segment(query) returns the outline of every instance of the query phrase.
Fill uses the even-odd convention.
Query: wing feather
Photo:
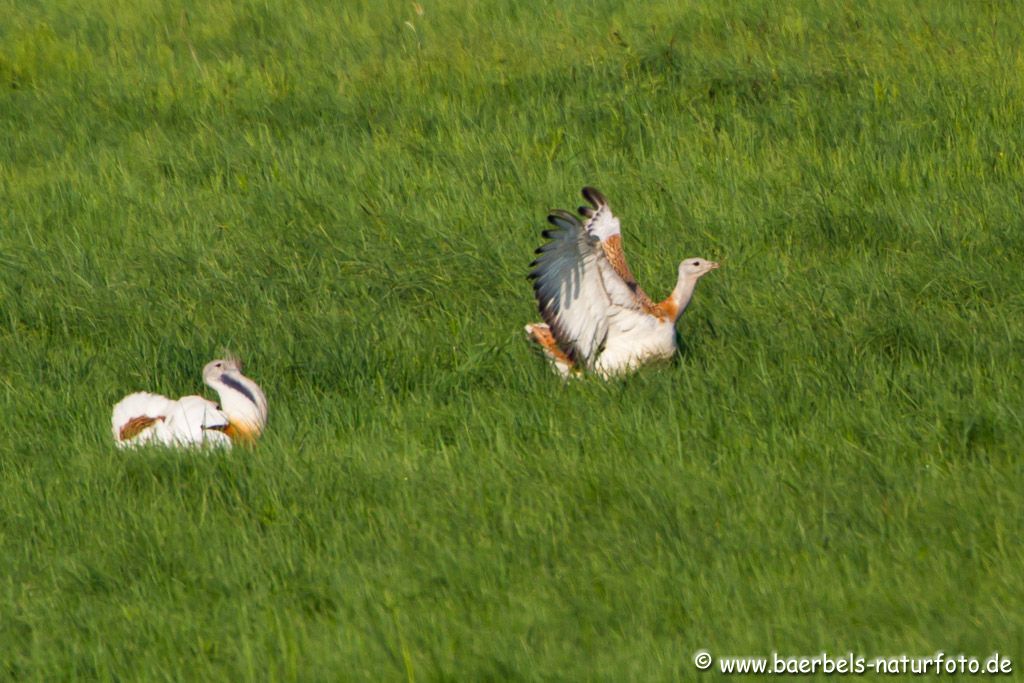
[[[655,314],[654,303],[640,286],[631,271],[622,246],[620,221],[613,213],[604,195],[593,187],[584,187],[581,194],[593,207],[579,207],[579,213],[588,219],[584,225],[584,230],[598,238],[607,261],[611,268],[611,273],[605,273],[606,285],[610,291],[617,293],[621,305],[629,307],[637,307],[648,313]],[[623,284],[629,292],[620,291]]]
[[[539,310],[561,350],[573,361],[588,366],[593,366],[609,334],[620,330],[611,328],[613,319],[631,319],[635,316],[657,315],[655,305],[639,285],[629,268],[622,246],[620,221],[613,214],[604,196],[595,188],[585,187],[582,194],[592,207],[580,207],[579,212],[586,220],[584,224],[571,213],[561,210],[551,210],[547,220],[554,226],[541,233],[548,241],[539,248],[529,276],[533,281]],[[632,314],[622,318],[623,311]]]
[[[565,211],[553,210],[547,220],[555,227],[544,231],[544,235],[550,240],[535,251],[538,255],[529,276],[532,280],[539,310],[561,349],[572,360],[586,365],[594,361],[606,335],[611,301],[605,290],[598,262],[604,258],[597,239],[585,232],[582,225],[576,217]]]
[[[178,400],[174,410],[167,416],[166,425],[171,437],[170,445],[183,446],[221,446],[230,448],[232,439],[224,432],[229,426],[229,422],[224,414],[215,403],[199,396],[187,396]]]
[[[159,423],[165,419],[175,402],[162,395],[145,392],[137,392],[126,396],[113,406],[111,424],[114,438],[118,445],[136,445],[146,443],[154,439],[159,428]]]

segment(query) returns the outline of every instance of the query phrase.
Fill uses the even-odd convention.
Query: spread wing
[[[651,303],[630,273],[621,249],[619,221],[611,212],[604,197],[591,188],[584,188],[584,197],[594,205],[594,209],[580,209],[588,221],[583,225],[574,215],[557,209],[549,214],[548,221],[555,227],[542,233],[549,241],[537,250],[538,257],[531,265],[533,269],[529,276],[534,282],[535,295],[540,312],[562,350],[574,361],[589,365],[595,360],[608,334],[612,318],[623,311],[646,312]]]
[[[579,207],[578,212],[587,219],[583,229],[599,238],[606,261],[618,279],[622,281],[634,296],[640,308],[646,312],[653,313],[654,304],[637,282],[629,267],[622,244],[620,221],[613,213],[605,197],[596,188],[584,187],[581,194],[593,207]],[[616,286],[615,278],[610,278],[610,286]]]

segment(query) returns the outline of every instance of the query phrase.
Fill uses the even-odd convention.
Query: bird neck
[[[660,303],[658,307],[666,313],[674,324],[682,314],[688,305],[692,297],[697,282],[697,278],[685,275],[680,275],[676,286],[668,298],[664,301]]]
[[[218,392],[221,409],[230,423],[247,432],[259,434],[265,425],[267,417],[267,401],[259,385],[240,373],[230,372],[224,374],[210,385]]]

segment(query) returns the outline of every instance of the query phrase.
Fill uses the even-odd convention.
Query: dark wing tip
[[[578,207],[578,212],[584,217],[588,219],[592,218],[597,214],[594,208],[583,206]]]
[[[582,196],[597,209],[607,205],[608,204],[607,200],[601,192],[595,188],[587,186],[582,189]]]
[[[576,216],[566,211],[558,209],[555,209],[550,211],[547,217],[548,222],[562,229],[569,228],[580,228],[580,223]]]

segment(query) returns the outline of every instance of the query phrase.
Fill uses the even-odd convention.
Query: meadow
[[[1024,659],[1024,465],[1024,4],[996,2],[651,2],[211,0],[207,2],[2,0],[0,16],[0,678],[23,680],[674,680],[695,677],[694,651],[741,655],[956,653]],[[679,359],[623,380],[561,382],[527,344],[521,327],[538,318],[527,273],[548,208],[576,206],[584,184],[600,187],[622,219],[624,243],[639,281],[655,297],[667,295],[683,257],[713,258],[724,266],[703,279],[681,323]],[[258,447],[217,454],[118,451],[110,441],[109,406],[131,390],[202,394],[201,366],[228,350],[238,353],[270,399],[270,426]]]

